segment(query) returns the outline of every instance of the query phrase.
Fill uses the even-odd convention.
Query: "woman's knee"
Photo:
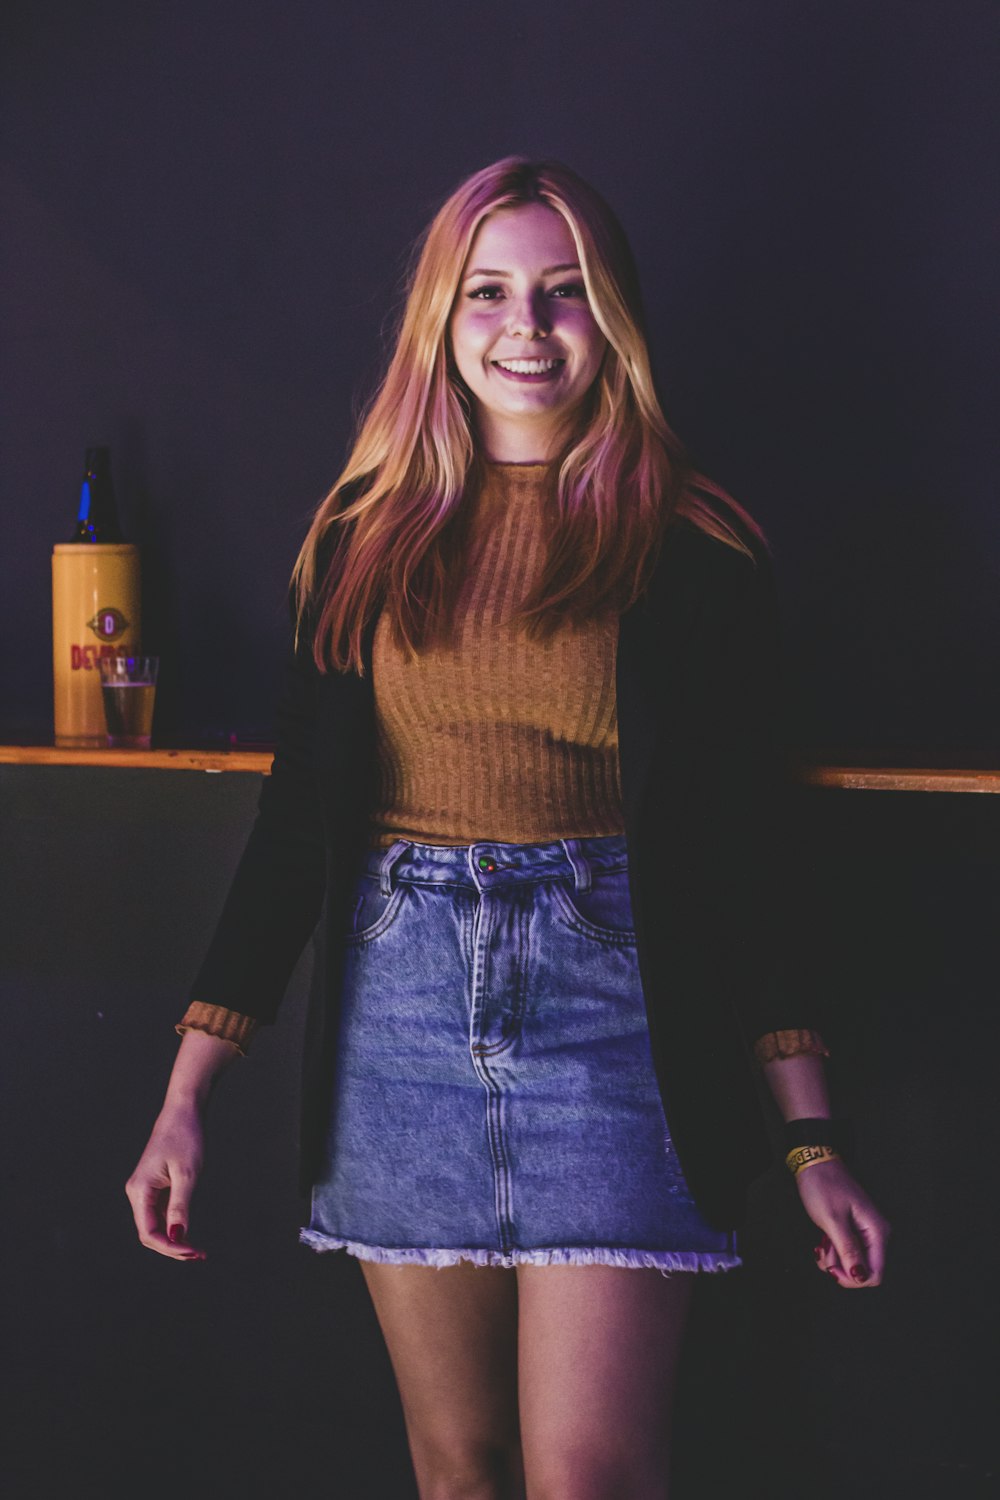
[[[524,1500],[523,1465],[518,1440],[472,1440],[460,1433],[448,1438],[438,1433],[434,1438],[410,1433],[410,1447],[421,1500]]]

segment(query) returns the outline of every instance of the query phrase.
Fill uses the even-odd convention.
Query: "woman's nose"
[[[523,337],[531,337],[549,332],[549,324],[539,297],[527,293],[522,296],[512,298],[508,312],[508,331]]]

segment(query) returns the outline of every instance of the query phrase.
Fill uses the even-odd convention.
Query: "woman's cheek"
[[[473,337],[484,336],[495,328],[498,320],[495,312],[487,309],[467,316],[464,322],[465,332]]]

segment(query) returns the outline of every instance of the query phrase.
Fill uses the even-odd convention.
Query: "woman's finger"
[[[845,1276],[856,1285],[862,1285],[870,1279],[871,1271],[868,1261],[867,1248],[861,1236],[854,1230],[853,1225],[838,1225],[833,1228],[831,1234],[839,1265]]]
[[[845,1279],[845,1273],[837,1258],[837,1253],[828,1234],[824,1233],[820,1241],[815,1248],[815,1255],[817,1267],[819,1271],[829,1276],[840,1284],[852,1285],[849,1279]]]
[[[172,1244],[181,1245],[185,1243],[190,1219],[190,1202],[195,1180],[192,1174],[178,1170],[171,1173],[171,1189],[165,1217],[167,1237]]]
[[[815,1247],[814,1252],[818,1269],[823,1272],[829,1271],[836,1261],[836,1253],[829,1235],[824,1232],[820,1240]]]
[[[133,1215],[141,1244],[171,1258],[181,1260],[205,1259],[205,1252],[196,1247],[171,1241],[166,1230],[163,1209],[163,1203],[167,1190],[152,1184],[130,1184],[130,1199],[132,1203]]]
[[[886,1247],[890,1231],[889,1223],[879,1215],[873,1212],[864,1214],[855,1214],[866,1243],[866,1256],[870,1271],[869,1284],[874,1285],[880,1284],[884,1275]]]

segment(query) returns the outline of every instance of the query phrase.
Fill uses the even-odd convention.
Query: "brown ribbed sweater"
[[[530,843],[624,832],[619,775],[615,677],[618,616],[609,612],[581,627],[560,629],[548,640],[532,642],[510,616],[536,582],[544,562],[541,508],[548,465],[493,463],[480,494],[470,497],[470,542],[467,567],[456,604],[453,645],[427,648],[411,659],[392,642],[388,612],[382,613],[373,642],[373,680],[376,708],[380,785],[374,821],[375,842],[386,846],[398,838],[452,846],[485,839]]]
[[[624,829],[619,773],[615,679],[618,616],[608,613],[574,629],[568,625],[546,640],[534,643],[510,617],[535,582],[545,558],[541,522],[548,465],[493,463],[480,492],[470,497],[468,565],[457,601],[452,645],[428,647],[412,658],[393,644],[387,613],[381,615],[372,647],[379,779],[371,842],[384,847],[399,837],[434,844],[460,844],[483,840],[530,842],[621,833]],[[255,1028],[253,1017],[197,1002],[190,1007],[176,1030],[200,1029],[225,1038],[245,1052]],[[754,1049],[759,1063],[805,1051],[829,1053],[816,1032],[778,1032],[760,1039]]]

